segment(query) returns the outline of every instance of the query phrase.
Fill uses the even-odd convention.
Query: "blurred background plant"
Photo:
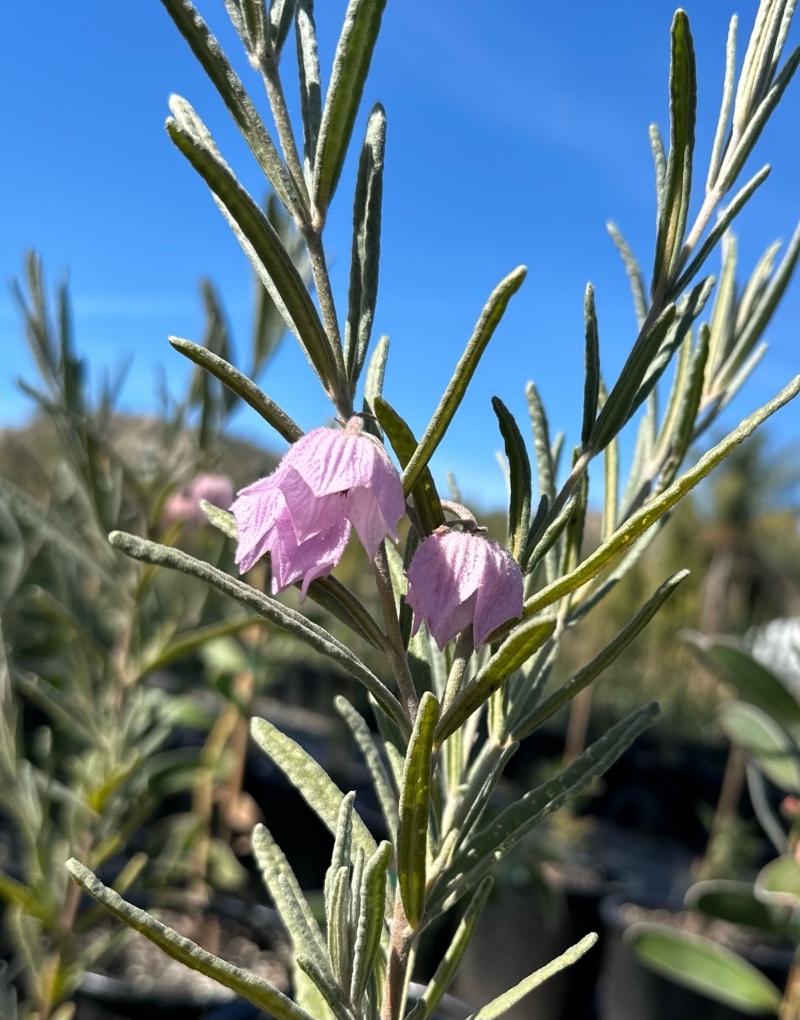
[[[29,345],[39,370],[39,386],[20,383],[37,408],[28,428],[4,432],[0,446],[0,551],[4,657],[0,674],[0,801],[6,845],[0,887],[15,953],[15,969],[24,971],[24,1015],[63,1020],[72,1013],[69,1001],[83,974],[121,939],[91,910],[81,909],[75,887],[65,882],[64,862],[72,855],[105,873],[121,892],[133,884],[172,885],[186,903],[207,902],[210,888],[230,888],[243,880],[230,837],[253,826],[253,808],[241,790],[248,706],[253,694],[253,658],[266,638],[264,627],[198,582],[137,565],[108,547],[108,530],[122,526],[192,549],[218,564],[228,564],[229,549],[198,510],[202,497],[226,509],[233,500],[233,483],[270,469],[273,457],[223,435],[238,398],[198,368],[183,400],[175,402],[162,378],[160,418],[120,414],[115,405],[125,374],[103,381],[93,400],[91,369],[75,350],[67,285],[60,286],[53,311],[48,304],[41,262],[31,254],[26,264],[26,289],[15,287]],[[179,831],[194,866],[177,876],[164,849],[150,865],[141,832],[164,798],[189,787],[194,789],[188,818],[170,819],[172,850]],[[282,339],[284,326],[267,292],[257,283],[249,370],[254,377],[265,369]],[[222,711],[191,682],[186,691],[172,664],[208,657],[229,646],[240,659],[232,676],[226,664],[210,669]],[[229,359],[233,356],[224,313],[212,283],[202,281],[206,319],[204,350]],[[176,726],[210,729],[203,749],[166,747]],[[266,211],[291,250],[296,243],[288,223],[271,200]]]

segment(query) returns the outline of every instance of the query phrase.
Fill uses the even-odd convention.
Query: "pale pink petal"
[[[415,632],[424,618],[440,648],[472,623],[476,648],[480,647],[490,633],[507,620],[520,616],[522,611],[522,580],[519,567],[507,551],[482,535],[469,532],[451,531],[435,533],[420,544],[408,569],[409,589],[407,600],[413,611]]]
[[[279,515],[286,511],[283,494],[266,478],[242,491],[230,509],[237,522],[238,541],[235,561],[243,573],[250,569],[256,561],[262,557],[269,548],[269,537]]]
[[[491,540],[485,540],[491,551],[486,555],[485,578],[478,589],[477,601],[474,618],[474,640],[476,648],[480,648],[492,632],[508,621],[522,616],[523,608],[523,581],[518,565],[507,551]]]
[[[302,579],[301,600],[305,597],[308,586],[315,578],[329,575],[341,558],[350,536],[350,523],[343,518],[322,534],[313,537],[298,545],[288,515],[281,515],[272,534],[271,550],[272,558],[272,591],[277,594]]]
[[[345,516],[344,498],[338,493],[318,497],[295,468],[288,466],[281,471],[280,488],[290,513],[297,541],[302,542],[326,531],[335,523]]]
[[[404,501],[400,477],[383,447],[369,434],[349,428],[340,432],[325,428],[315,429],[291,447],[283,461],[284,466],[296,472],[320,503],[319,511],[302,492],[288,491],[289,484],[294,491],[298,484],[288,477],[284,488],[299,540],[321,529],[320,522],[328,526],[327,509],[323,503],[338,494],[348,495],[348,514],[372,560],[376,554],[379,544],[387,535],[396,536],[397,525],[404,514]]]
[[[397,538],[396,527],[397,521],[390,523],[384,516],[379,502],[372,490],[362,487],[357,487],[348,491],[345,500],[345,512],[356,531],[370,559],[374,560],[383,539],[388,535],[395,539]]]

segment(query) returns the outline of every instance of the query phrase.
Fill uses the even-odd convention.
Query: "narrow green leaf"
[[[526,573],[531,574],[538,564],[553,548],[563,533],[578,505],[581,497],[581,487],[576,487],[561,510],[551,522],[541,536],[537,534],[546,518],[546,514],[542,516],[538,528],[531,528],[528,544],[521,558],[521,566]]]
[[[342,990],[326,967],[322,966],[318,959],[304,954],[296,954],[295,963],[310,979],[322,995],[338,1020],[352,1020]]]
[[[769,119],[800,64],[800,45],[791,54],[769,90],[751,117],[741,136],[733,157],[725,163],[725,174],[720,176],[717,187],[723,193],[730,189],[747,160]]]
[[[663,215],[666,193],[667,162],[660,133],[656,124],[651,124],[647,130],[654,162],[655,178],[655,186],[657,201],[657,223],[661,222]]]
[[[377,396],[373,402],[373,408],[402,468],[407,466],[419,448],[411,429],[404,420],[382,396]],[[413,497],[419,521],[425,535],[429,535],[438,527],[444,524],[445,520],[437,490],[430,470],[425,466],[419,473],[413,487],[408,490]]]
[[[200,500],[200,508],[206,518],[210,524],[229,538],[236,540],[238,539],[238,531],[235,517],[230,511],[224,510],[205,500]]]
[[[604,486],[603,491],[603,504],[601,528],[601,541],[606,541],[616,529],[619,506],[619,443],[616,436],[606,447],[603,453]]]
[[[405,712],[396,698],[374,674],[344,645],[322,628],[302,615],[245,583],[177,549],[165,546],[122,532],[113,532],[108,536],[111,545],[137,560],[179,571],[204,581],[305,642],[322,654],[330,657],[367,688],[398,725],[407,732],[409,728]]]
[[[267,890],[274,903],[291,938],[295,951],[320,956],[324,942],[321,931],[289,863],[267,828],[259,822],[253,830],[252,838],[253,853]]]
[[[553,633],[556,622],[554,617],[532,620],[516,627],[486,664],[461,690],[451,705],[447,706],[436,730],[435,739],[438,746],[453,733],[518,669],[538,650]]]
[[[272,1015],[278,1020],[312,1020],[309,1015],[278,990],[256,975],[219,959],[145,912],[126,902],[117,893],[103,885],[90,870],[73,858],[66,863],[66,867],[76,884],[100,902],[108,911],[147,938],[174,959],[218,982]]]
[[[647,332],[640,336],[630,354],[609,396],[595,422],[589,446],[594,453],[600,452],[621,429],[630,416],[637,393],[648,369],[656,356],[667,333],[675,318],[676,309],[674,304],[670,304],[661,313]]]
[[[503,402],[497,397],[492,397],[492,403],[504,442],[510,477],[510,492],[508,522],[508,549],[518,562],[526,548],[531,511],[532,493],[531,468],[525,444],[515,419]]]
[[[284,773],[306,802],[332,834],[336,833],[340,808],[344,795],[317,762],[298,744],[264,719],[254,718],[251,722],[251,730],[254,740]],[[361,847],[367,856],[372,856],[376,847],[375,842],[358,814],[353,812],[353,842],[355,847]]]
[[[614,223],[609,221],[606,225],[608,231],[620,255],[629,280],[639,330],[647,318],[648,302],[641,268],[627,243]]]
[[[652,281],[653,294],[666,287],[673,278],[682,249],[691,192],[692,165],[695,136],[697,89],[694,48],[687,15],[680,8],[674,15],[671,31],[670,96],[670,145],[664,188],[664,200],[659,221]]]
[[[710,191],[716,183],[723,154],[723,148],[730,115],[735,81],[736,61],[736,46],[738,23],[738,15],[733,15],[730,22],[726,46],[726,64],[721,105],[711,155],[706,185],[706,192]]]
[[[350,938],[350,865],[339,867],[332,884],[327,913],[327,928],[328,950],[334,977],[341,988],[349,988],[351,979],[352,949]]]
[[[719,719],[721,727],[730,740],[744,750],[775,785],[786,792],[800,793],[800,763],[796,749],[787,735],[768,714],[756,706],[738,700],[724,701],[719,710]]]
[[[464,793],[461,802],[455,812],[451,829],[457,831],[459,842],[463,842],[478,824],[491,795],[504,772],[506,766],[519,748],[519,742],[506,743],[504,747],[497,743],[487,742],[470,768]]]
[[[774,719],[783,725],[800,726],[800,705],[787,688],[772,672],[758,662],[732,639],[716,639],[689,631],[686,637],[705,663],[722,681],[735,687],[741,697],[763,709]]]
[[[704,322],[699,329],[697,342],[689,363],[681,399],[678,406],[671,440],[673,468],[673,478],[685,456],[691,442],[703,393],[706,369],[709,354],[710,340],[710,329]]]
[[[540,496],[547,496],[551,504],[555,497],[555,476],[556,472],[550,439],[547,415],[537,389],[533,382],[528,382],[526,389],[526,395],[529,413],[531,419],[537,465]]]
[[[677,350],[681,348],[694,322],[702,312],[715,285],[715,278],[711,276],[699,282],[689,293],[682,298],[676,312],[676,316],[657,353],[647,370],[643,381],[632,404],[626,420],[630,420],[635,413],[653,391]]]
[[[484,351],[505,311],[510,299],[522,284],[528,270],[521,265],[511,273],[495,288],[485,306],[472,335],[441,400],[425,431],[413,456],[403,471],[404,493],[409,494],[415,486],[445,433],[465,393]]]
[[[455,854],[451,863],[438,878],[430,895],[430,915],[446,910],[471,888],[528,833],[552,813],[583,791],[595,777],[604,773],[633,741],[652,723],[659,711],[657,703],[651,703],[632,712],[608,731],[555,777],[509,805],[484,828],[470,836],[462,849]]]
[[[337,186],[349,144],[380,27],[386,0],[350,0],[336,51],[332,72],[323,110],[315,166],[313,196],[315,210],[323,220]]]
[[[594,289],[592,284],[587,284],[584,300],[585,344],[585,352],[584,356],[585,370],[583,413],[581,440],[582,447],[586,448],[590,439],[597,412],[600,384],[600,366],[599,333],[595,306]]]
[[[297,59],[304,144],[304,165],[307,184],[311,186],[321,119],[321,82],[313,4],[313,0],[298,0],[295,19]]]
[[[377,299],[379,269],[384,158],[386,131],[386,116],[382,105],[376,104],[371,113],[367,124],[366,135],[359,162],[353,213],[353,232],[347,317],[345,327],[344,356],[348,376],[353,391],[365,362],[370,340]]]
[[[768,177],[771,169],[767,164],[752,177],[750,181],[740,190],[720,214],[705,240],[681,276],[668,293],[668,299],[677,298],[695,276],[733,221],[755,192]]]
[[[293,443],[304,436],[303,430],[270,398],[254,383],[246,376],[226,361],[207,349],[182,338],[171,336],[169,342],[173,348],[213,375],[252,408],[288,442]]]
[[[311,297],[292,260],[265,214],[238,181],[219,153],[209,133],[189,104],[179,97],[173,96],[170,104],[173,115],[166,123],[170,138],[209,186],[261,281],[272,297],[324,385],[331,387],[335,378],[335,361],[331,347]]]
[[[276,58],[279,59],[284,44],[288,34],[297,4],[297,0],[270,0],[268,14],[271,45]],[[265,0],[253,0],[257,3],[263,3]]]
[[[399,806],[399,822],[397,846],[397,865],[399,889],[407,921],[414,930],[422,919],[425,907],[427,843],[431,787],[431,758],[435,730],[439,717],[439,705],[432,692],[426,692],[421,700],[406,755]]]
[[[355,791],[350,791],[343,797],[339,809],[334,837],[334,845],[330,865],[326,873],[324,881],[324,891],[326,910],[326,915],[329,919],[332,915],[332,899],[339,872],[342,867],[349,869],[352,858],[352,840]]]
[[[492,888],[494,879],[487,875],[478,885],[477,889],[461,919],[448,948],[421,996],[407,1020],[430,1020],[443,996],[447,992],[477,926],[479,919]]]
[[[741,333],[721,375],[720,384],[728,381],[761,336],[769,323],[791,279],[800,256],[800,223],[798,223],[780,264],[753,311],[751,316]]]
[[[252,103],[242,83],[229,63],[217,40],[211,33],[193,4],[187,0],[161,0],[165,7],[220,95],[263,171],[286,208],[302,218],[307,217],[308,211],[303,201],[298,195],[280,156],[263,122]]]
[[[344,697],[338,695],[334,700],[335,707],[352,734],[369,770],[373,785],[393,843],[396,843],[398,824],[398,809],[397,798],[379,751],[373,740],[368,726],[364,719]]]
[[[384,335],[380,338],[369,361],[364,387],[363,410],[369,414],[377,416],[374,405],[377,398],[382,396],[383,386],[389,351],[389,337]],[[382,439],[383,434],[378,422],[371,422],[368,418],[365,422],[365,428],[372,426],[376,435]]]
[[[387,872],[392,856],[392,845],[384,840],[365,864],[360,886],[359,909],[356,930],[350,1000],[357,1005],[364,994],[380,948],[384,922],[385,893]]]
[[[493,1000],[477,1012],[471,1020],[494,1020],[512,1008],[523,998],[549,978],[575,963],[596,944],[599,936],[595,933],[590,933],[564,953],[526,978],[511,989]]]
[[[776,1013],[781,1000],[781,993],[759,970],[732,951],[704,937],[664,925],[645,923],[637,923],[627,930],[625,937],[640,961],[668,979],[745,1013],[756,1015]]]
[[[605,647],[595,657],[555,691],[526,718],[522,719],[515,729],[513,740],[522,740],[563,707],[579,692],[595,680],[643,630],[681,582],[688,576],[689,571],[684,569],[675,573],[662,584],[654,594]]]
[[[524,609],[524,617],[530,617],[590,580],[628,549],[636,539],[646,531],[692,489],[738,445],[769,417],[796,396],[800,390],[800,376],[797,376],[771,401],[745,419],[741,424],[682,475],[659,497],[646,504],[623,523],[611,537],[589,556],[570,574],[558,579],[527,600]]]

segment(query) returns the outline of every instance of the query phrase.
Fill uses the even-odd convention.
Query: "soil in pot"
[[[780,988],[784,986],[792,958],[792,947],[771,939],[762,932],[718,920],[707,919],[695,912],[669,908],[665,901],[617,894],[608,897],[601,903],[600,914],[605,926],[603,969],[600,985],[600,1020],[703,1020],[743,1020],[743,1013],[668,980],[643,966],[623,939],[625,929],[639,920],[671,925],[712,939],[742,955],[762,971]]]
[[[108,960],[103,967],[86,975],[76,997],[77,1011],[75,1020],[195,1020],[235,1001],[233,993],[209,978],[173,960],[142,936],[135,934],[115,957]],[[169,910],[159,911],[159,917],[166,924],[229,962],[259,975],[284,991],[288,990],[291,957],[288,940],[275,912],[265,907],[253,907],[228,898],[200,918]]]

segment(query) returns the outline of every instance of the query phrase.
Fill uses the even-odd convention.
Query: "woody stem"
[[[418,701],[410,671],[402,637],[389,564],[384,541],[382,542],[373,563],[375,577],[383,615],[385,629],[389,644],[389,658],[400,694],[411,722],[415,719],[418,706]]]

